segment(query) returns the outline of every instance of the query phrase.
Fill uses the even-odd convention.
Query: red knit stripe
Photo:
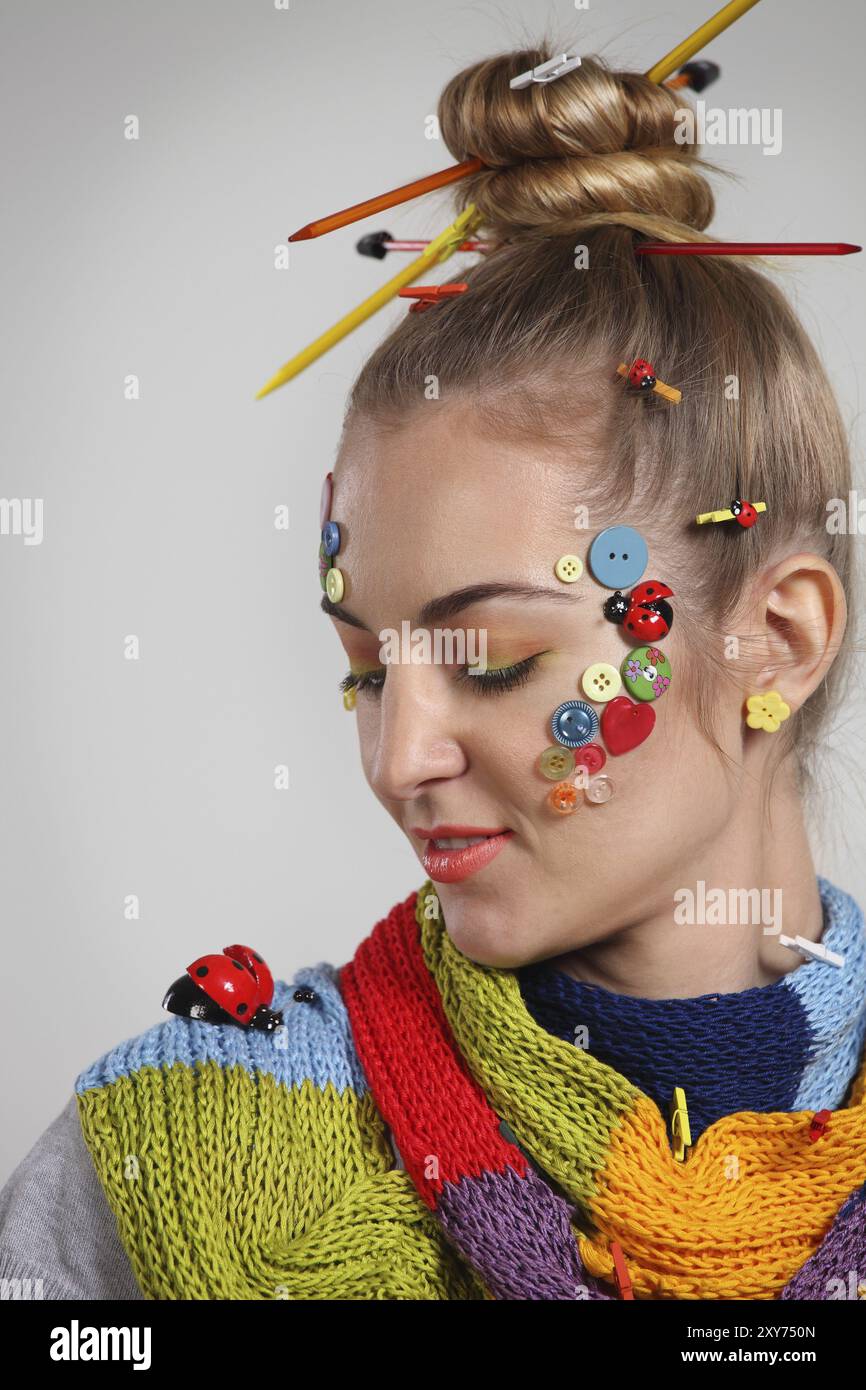
[[[522,1178],[529,1168],[522,1152],[500,1135],[498,1118],[464,1063],[444,1013],[436,984],[425,963],[415,913],[417,894],[413,893],[380,921],[339,973],[340,988],[348,1012],[357,1051],[380,1114],[391,1129],[408,1172],[426,1204],[433,1210],[444,1183],[514,1169]]]

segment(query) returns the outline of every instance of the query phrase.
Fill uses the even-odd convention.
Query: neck
[[[647,895],[648,911],[602,941],[557,957],[549,962],[575,978],[618,993],[648,998],[689,998],[704,994],[734,992],[771,983],[803,963],[800,954],[778,944],[779,934],[819,941],[823,928],[823,912],[799,794],[791,773],[784,767],[778,771],[770,813],[764,814],[762,781],[753,794],[740,796],[736,815],[710,843],[701,846],[689,863],[680,861],[661,879],[656,879]]]

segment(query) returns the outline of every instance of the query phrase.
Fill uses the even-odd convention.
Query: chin
[[[514,969],[530,960],[538,943],[522,940],[520,926],[502,908],[469,902],[447,905],[443,902],[445,928],[455,947],[464,955],[477,964],[502,969]]]

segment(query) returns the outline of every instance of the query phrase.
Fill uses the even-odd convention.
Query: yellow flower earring
[[[778,730],[782,722],[788,718],[791,712],[789,705],[784,701],[778,691],[774,690],[761,694],[749,696],[746,702],[747,711],[746,722],[749,727],[756,729],[762,729],[767,732],[774,732]]]

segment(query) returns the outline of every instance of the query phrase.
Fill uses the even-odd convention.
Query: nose
[[[373,790],[383,799],[412,800],[427,781],[460,776],[466,769],[468,762],[457,726],[447,673],[441,666],[394,664],[389,667],[380,698],[379,717],[374,746],[368,762],[367,776]]]

